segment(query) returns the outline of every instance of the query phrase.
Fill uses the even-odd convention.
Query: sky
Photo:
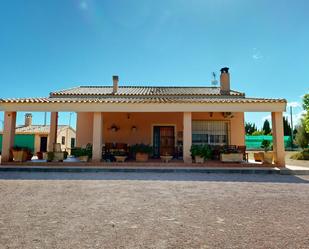
[[[0,7],[0,98],[21,97],[39,97],[48,96],[51,91],[82,85],[112,85],[112,75],[119,75],[120,85],[201,86],[211,86],[212,72],[219,74],[220,67],[229,67],[231,76],[231,88],[245,93],[249,97],[285,98],[292,107],[295,121],[301,117],[301,96],[309,91],[309,17],[308,13],[309,1],[305,0],[256,1],[240,0],[78,0],[29,0],[25,1],[15,0],[2,0]],[[269,113],[246,113],[246,121],[255,123],[261,128],[264,119],[269,117]],[[44,121],[44,113],[34,113],[34,123],[41,125]],[[60,113],[59,124],[68,124],[70,113]],[[18,113],[17,124],[21,125],[24,121],[24,113]],[[75,127],[77,114],[73,113],[71,123]],[[0,112],[0,129],[3,122],[3,112]]]

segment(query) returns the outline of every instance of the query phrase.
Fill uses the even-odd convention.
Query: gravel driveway
[[[224,174],[136,173],[19,173],[9,172],[0,174],[0,248],[160,248],[305,248],[309,248],[309,176],[255,175]]]

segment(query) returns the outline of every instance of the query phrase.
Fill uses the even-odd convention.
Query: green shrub
[[[271,148],[271,142],[268,140],[266,140],[264,139],[261,144],[261,148],[263,148],[265,152],[269,151]]]
[[[53,160],[54,156],[54,152],[47,152],[47,161],[50,162]]]
[[[294,154],[289,158],[296,160],[309,160],[309,149],[305,149],[302,151]]]
[[[258,131],[255,131],[251,134],[254,136],[259,136],[264,135],[264,132],[262,131],[256,130]]]
[[[130,152],[134,155],[137,153],[140,153],[151,154],[153,151],[152,147],[149,145],[143,144],[143,143],[141,144],[136,144],[131,146],[130,148]]]
[[[190,150],[191,154],[192,157],[199,156],[204,158],[205,160],[210,159],[211,159],[212,155],[212,151],[209,145],[205,144],[203,145],[192,145]]]
[[[87,144],[86,148],[76,147],[71,149],[71,155],[76,156],[74,157],[89,156],[87,157],[92,158],[92,146],[91,144]]]
[[[113,155],[116,156],[125,156],[128,154],[124,151],[119,151],[121,150],[113,152]]]

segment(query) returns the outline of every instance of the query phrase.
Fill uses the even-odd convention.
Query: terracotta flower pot
[[[89,160],[89,156],[85,155],[87,156],[79,156],[78,159],[80,162],[88,162]]]
[[[37,152],[36,154],[39,160],[42,160],[43,158],[43,152]]]
[[[136,161],[139,162],[144,162],[148,161],[149,155],[147,153],[143,153],[137,152],[136,155]]]
[[[264,155],[264,161],[262,161],[266,164],[272,164],[273,160],[273,152],[265,152]]]
[[[12,151],[13,155],[13,160],[16,162],[23,162],[27,161],[27,152],[23,150],[14,150]]]
[[[256,152],[258,153],[254,153],[254,160],[257,162],[263,162],[264,160],[264,153],[262,152]]]

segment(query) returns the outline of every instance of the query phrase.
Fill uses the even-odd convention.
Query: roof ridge
[[[219,88],[221,87],[207,86],[171,86],[153,85],[120,85],[117,87],[122,88]],[[113,88],[113,86],[111,85],[80,85],[80,86],[76,88]],[[68,90],[73,90],[71,89],[65,89]]]

